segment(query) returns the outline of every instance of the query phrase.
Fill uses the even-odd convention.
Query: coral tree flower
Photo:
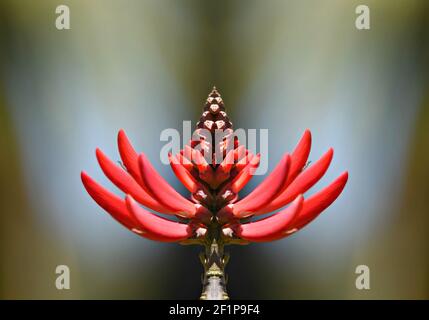
[[[205,241],[209,236],[225,242],[262,242],[282,239],[303,228],[335,201],[344,188],[348,178],[348,173],[344,172],[323,189],[305,198],[302,196],[320,180],[327,170],[333,157],[333,149],[330,149],[318,160],[306,168],[311,146],[311,132],[306,130],[292,153],[286,154],[263,182],[244,198],[239,199],[239,193],[252,177],[259,164],[261,155],[252,153],[239,143],[238,139],[234,136],[232,126],[225,111],[224,102],[215,87],[208,96],[202,116],[194,133],[199,139],[191,141],[176,155],[169,155],[171,167],[176,176],[191,194],[190,198],[185,198],[170,186],[168,182],[156,171],[146,156],[136,152],[123,130],[118,131],[118,147],[123,167],[108,158],[100,149],[96,149],[96,157],[103,172],[126,196],[120,197],[102,186],[84,172],[81,173],[82,182],[90,196],[116,220],[130,230],[148,239],[167,242]],[[215,132],[224,134],[220,142],[213,143],[208,134],[214,137]],[[265,214],[276,212],[263,219],[252,222],[250,218]],[[164,216],[175,216],[179,218],[175,221]]]

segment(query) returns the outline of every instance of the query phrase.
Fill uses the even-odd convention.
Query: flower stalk
[[[205,246],[205,250],[200,253],[199,257],[204,269],[204,272],[202,278],[203,289],[200,298],[202,300],[228,300],[229,298],[226,290],[227,278],[225,271],[225,267],[229,259],[229,255],[224,253],[224,246],[222,242],[218,243],[214,238],[211,244]]]

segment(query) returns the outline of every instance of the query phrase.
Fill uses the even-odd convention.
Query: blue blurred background
[[[313,132],[313,146],[310,160],[314,161],[331,146],[335,149],[334,160],[327,174],[314,190],[320,189],[344,170],[349,170],[350,178],[342,197],[313,223],[292,237],[277,242],[227,248],[232,256],[228,268],[230,298],[321,299],[429,298],[429,167],[429,2],[425,0],[319,0],[268,1],[126,0],[43,0],[0,0],[0,298],[59,299],[81,298],[118,299],[199,298],[201,269],[197,256],[200,248],[152,242],[138,237],[116,223],[89,198],[81,183],[79,174],[82,169],[115,191],[96,164],[94,149],[99,146],[114,160],[120,159],[115,145],[117,130],[124,128],[139,152],[144,151],[163,175],[182,193],[187,194],[168,168],[159,162],[160,134],[165,127],[181,129],[183,120],[197,121],[201,112],[204,100],[213,85],[218,87],[225,101],[228,113],[236,128],[269,128],[269,169],[276,164],[284,152],[291,151],[306,128]],[[70,5],[72,29],[60,31],[55,28],[55,7],[61,4]],[[58,291],[55,287],[55,267],[62,263],[71,268],[71,290]],[[355,7],[360,4],[367,4],[371,11],[371,30],[360,31],[355,28]],[[355,267],[361,264],[369,265],[371,272],[371,289],[360,291],[355,288]],[[246,191],[251,190],[263,177],[255,177]]]

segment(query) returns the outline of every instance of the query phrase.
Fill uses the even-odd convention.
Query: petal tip
[[[312,138],[312,134],[310,129],[308,128],[307,127],[304,131],[303,135],[302,133],[302,138],[300,138],[309,142],[311,142]]]
[[[121,129],[119,129],[118,133],[118,137],[124,137],[122,136],[126,135],[125,131],[122,127]]]
[[[95,153],[98,161],[100,161],[101,158],[105,157],[105,155],[103,151],[98,147],[95,149]]]
[[[82,182],[85,182],[89,176],[87,175],[89,174],[85,173],[87,172],[82,170],[80,174]]]

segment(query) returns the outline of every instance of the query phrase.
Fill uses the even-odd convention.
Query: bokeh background
[[[169,168],[159,163],[160,133],[165,128],[181,129],[183,120],[198,120],[205,98],[213,85],[218,86],[236,128],[269,128],[269,163],[271,169],[284,152],[292,150],[306,127],[313,132],[313,147],[310,159],[314,161],[331,145],[335,150],[334,160],[326,176],[313,190],[318,190],[347,168],[351,176],[342,196],[323,214],[304,230],[282,241],[229,248],[231,259],[228,268],[230,298],[297,299],[418,299],[429,298],[429,2],[425,0],[298,0],[288,1],[110,0],[0,0],[0,298],[23,299],[159,299],[173,298],[194,299],[199,297],[201,268],[197,256],[200,248],[152,242],[138,237],[116,223],[89,198],[79,180],[82,168],[99,181],[115,190],[97,167],[94,151],[99,146],[113,159],[120,159],[115,145],[117,130],[124,128],[139,151],[144,151],[168,180],[186,195]],[[55,267],[62,263],[71,268],[71,290],[59,291],[55,288]],[[355,7],[360,4],[369,5],[371,12],[371,30],[360,31],[355,28]],[[55,27],[55,7],[61,4],[69,5],[71,12],[71,30],[58,31]],[[371,289],[360,291],[355,288],[355,267],[361,264],[369,265],[371,272]],[[246,193],[263,178],[255,177]]]

